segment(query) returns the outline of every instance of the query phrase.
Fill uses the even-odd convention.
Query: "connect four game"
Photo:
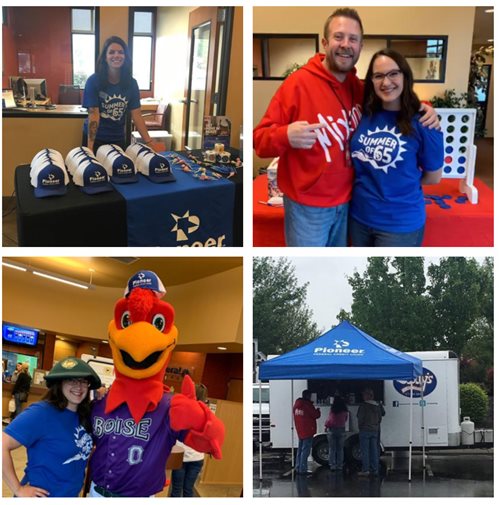
[[[473,186],[476,157],[476,147],[473,142],[476,119],[476,109],[443,109],[437,108],[436,111],[439,117],[444,137],[445,156],[442,177],[460,179],[460,191],[466,194],[470,203],[477,204],[478,200],[478,195],[477,188]]]

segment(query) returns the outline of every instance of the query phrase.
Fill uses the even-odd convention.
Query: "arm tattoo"
[[[93,141],[96,137],[98,125],[98,122],[96,121],[91,121],[90,123],[89,121],[88,131],[89,139]]]

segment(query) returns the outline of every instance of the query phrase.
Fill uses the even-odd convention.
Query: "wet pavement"
[[[290,470],[291,466],[289,454],[264,453],[262,467],[263,479],[259,481],[259,467],[258,456],[254,457],[254,497],[261,497],[459,497],[493,497],[493,449],[460,451],[436,451],[428,454],[426,461],[426,472],[422,470],[422,454],[412,457],[412,481],[408,482],[408,454],[384,455],[382,461],[387,470],[382,478],[365,478],[357,476],[356,472],[332,472],[326,467],[320,466],[309,460],[309,468],[313,474],[305,476],[295,476]]]

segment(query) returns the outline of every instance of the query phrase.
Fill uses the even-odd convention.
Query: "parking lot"
[[[379,478],[362,478],[357,476],[356,472],[332,472],[326,467],[321,466],[312,461],[308,462],[312,474],[307,476],[295,476],[291,470],[291,461],[290,454],[264,451],[262,464],[263,480],[259,480],[259,461],[258,454],[254,454],[254,497],[411,497],[493,497],[493,449],[461,450],[432,451],[427,454],[425,473],[422,469],[422,455],[417,453],[412,459],[412,481],[408,482],[408,457],[406,453],[390,454],[382,456],[382,462],[386,470],[384,476]]]

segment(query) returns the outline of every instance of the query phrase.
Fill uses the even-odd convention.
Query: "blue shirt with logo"
[[[351,217],[365,225],[381,231],[400,233],[416,231],[425,224],[425,206],[422,188],[420,182],[424,171],[435,171],[443,167],[444,157],[443,135],[440,131],[432,130],[422,126],[417,115],[412,120],[413,132],[409,135],[402,135],[397,125],[397,111],[379,111],[371,117],[363,117],[351,140],[351,155],[355,171],[355,179],[350,209]]]
[[[83,107],[87,108],[98,107],[100,119],[96,138],[102,141],[118,141],[123,139],[125,135],[125,123],[127,111],[129,111],[140,108],[140,95],[138,85],[136,80],[132,78],[129,87],[124,87],[121,83],[115,84],[108,84],[105,90],[99,89],[99,78],[97,74],[94,74],[87,79],[83,96]],[[87,134],[88,130],[88,120],[86,120],[84,126],[84,133]]]
[[[93,446],[92,437],[80,424],[78,414],[67,409],[59,410],[44,400],[33,404],[20,414],[3,431],[27,448],[27,464],[24,477],[21,481],[23,485],[28,483],[33,486],[42,488],[50,492],[50,497],[77,497],[83,485],[86,466]]]

